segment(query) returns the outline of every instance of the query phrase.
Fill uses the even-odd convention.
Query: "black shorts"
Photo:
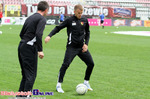
[[[101,24],[105,23],[104,22],[104,20],[101,20]]]
[[[0,24],[1,22],[1,17],[0,19]]]
[[[60,20],[60,22],[63,22],[63,20]]]

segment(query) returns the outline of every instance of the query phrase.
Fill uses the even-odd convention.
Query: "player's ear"
[[[48,8],[44,11],[45,13],[46,14],[47,14],[49,9]]]
[[[48,12],[49,10],[47,7],[46,11]]]

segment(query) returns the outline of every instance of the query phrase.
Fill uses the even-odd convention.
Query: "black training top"
[[[38,51],[42,51],[43,50],[42,47],[42,38],[44,27],[45,29],[46,20],[41,14],[37,13],[34,14],[27,18],[22,29],[20,33],[20,36],[23,42],[24,41],[28,43],[26,44],[32,45],[30,46],[36,45],[38,50]]]
[[[84,43],[88,45],[89,40],[90,36],[89,24],[87,19],[83,17],[80,19],[79,20],[76,16],[72,16],[72,17],[67,18],[65,21],[58,26],[57,26],[52,30],[48,36],[52,37],[54,35],[60,31],[62,29],[66,27],[67,27],[67,31],[68,39],[67,46],[79,47],[80,48],[82,47]]]

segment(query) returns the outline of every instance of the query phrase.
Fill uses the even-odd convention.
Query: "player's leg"
[[[104,30],[104,20],[101,20],[102,27]]]
[[[86,73],[85,71],[85,76],[84,81],[85,79],[84,84],[89,88],[87,89],[92,91],[94,89],[91,88],[89,83],[90,77],[92,73],[94,65],[94,62],[92,57],[89,51],[85,52],[84,53],[82,52],[81,51],[79,55],[78,55],[83,62],[85,62],[85,63],[87,66]]]
[[[28,45],[24,43],[23,42],[23,46],[20,50],[20,54],[22,58],[22,66],[24,71],[25,77],[24,91],[27,92],[27,91],[31,91],[33,87],[34,82],[36,77],[37,65],[37,52],[35,47],[33,46]]]
[[[56,90],[61,93],[65,93],[64,92],[61,87],[61,83],[63,82],[63,79],[67,69],[74,58],[78,53],[79,51],[76,49],[71,47],[67,47],[67,51],[66,49],[64,60],[59,72],[58,78],[58,82],[56,86]]]
[[[19,92],[24,91],[24,87],[26,79],[24,71],[23,64],[20,52],[20,50],[22,43],[20,43],[18,49],[18,57],[21,69],[22,77],[21,84],[20,82]],[[15,97],[22,97],[22,95],[18,95]]]
[[[32,56],[33,56],[33,64],[30,64],[34,67],[32,67],[33,71],[33,76],[30,75],[26,77],[31,77],[31,79],[32,79],[29,87],[27,87],[29,88],[25,87],[25,91],[28,90],[30,90],[30,93],[32,91],[33,87],[37,74],[37,68],[38,54],[37,55],[38,51],[37,50],[34,46],[33,51],[34,52]],[[29,96],[25,96],[27,97],[31,97],[31,95],[27,95]],[[27,83],[26,84],[27,86]],[[26,90],[26,88],[27,88],[27,89]]]
[[[60,24],[64,21],[60,20]]]

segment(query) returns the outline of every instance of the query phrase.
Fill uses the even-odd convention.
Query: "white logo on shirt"
[[[72,26],[75,26],[77,24],[74,22],[72,22]]]

